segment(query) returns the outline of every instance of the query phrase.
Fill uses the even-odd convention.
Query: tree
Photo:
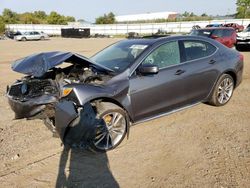
[[[190,17],[195,17],[196,16],[192,11],[189,16]]]
[[[32,13],[26,12],[28,13],[24,13],[19,15],[20,21],[21,23],[28,24],[41,24],[42,22],[42,20],[41,20]]]
[[[52,11],[48,16],[47,19],[47,23],[50,24],[67,24],[67,22],[64,16],[62,16],[56,12]]]
[[[96,19],[96,24],[114,24],[115,22],[115,17],[114,13],[110,12],[111,13],[105,14],[104,15],[97,18]]]
[[[2,15],[2,16],[4,23],[11,23],[13,24],[18,23],[18,17],[17,13],[12,11],[9,9],[4,9]]]
[[[186,11],[181,15],[184,17],[189,17],[190,15],[190,13]]]
[[[200,16],[203,17],[207,17],[209,16],[205,13],[204,13]]]
[[[34,11],[34,16],[39,19],[42,20],[46,20],[47,16],[45,12],[43,11]]]
[[[66,16],[65,18],[67,22],[75,22],[75,18],[71,16]]]
[[[5,29],[5,24],[2,16],[0,16],[0,34],[4,33]]]
[[[237,12],[236,17],[239,18],[250,18],[250,0],[237,0],[237,4],[236,2],[237,8]]]

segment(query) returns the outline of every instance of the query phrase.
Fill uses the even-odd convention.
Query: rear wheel
[[[22,37],[21,40],[22,41],[26,41],[27,40],[26,37]]]
[[[209,102],[209,104],[216,106],[222,106],[226,104],[231,98],[233,94],[234,86],[234,81],[232,77],[228,74],[223,74],[219,79],[213,91],[211,98]]]
[[[125,137],[128,124],[128,120],[126,112],[123,109],[116,105],[112,103],[106,102],[104,102],[97,106],[97,114],[98,118],[103,119],[105,123],[104,124],[97,127],[95,133],[95,137],[92,142],[91,145],[92,148],[97,151],[105,151],[113,149],[119,145]]]

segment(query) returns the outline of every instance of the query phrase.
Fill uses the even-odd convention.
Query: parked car
[[[246,28],[243,32],[237,33],[237,45],[236,43],[237,48],[239,48],[243,46],[249,46],[250,44],[250,27]]]
[[[223,27],[223,24],[210,24],[205,26],[207,27],[205,28],[216,27]]]
[[[202,28],[198,25],[194,25],[193,24],[192,29],[199,29]]]
[[[5,34],[5,36],[11,39],[14,39],[15,37],[16,36],[21,35],[21,32],[17,31],[18,32],[10,31],[6,31]]]
[[[237,35],[235,30],[232,28],[222,27],[220,28],[209,28],[193,30],[191,31],[191,35],[194,36],[202,36],[206,37],[211,38],[218,41],[219,42],[230,48],[234,47],[236,44]]]
[[[242,25],[240,25],[236,23],[228,23],[223,25],[225,26],[223,27],[231,27],[235,29],[237,31],[235,32],[240,32],[244,30],[244,26]]]
[[[127,37],[129,39],[136,39],[141,38],[140,34],[136,32],[128,32]]]
[[[50,128],[58,133],[63,143],[75,147],[80,147],[87,145],[91,148],[98,151],[106,151],[114,148],[122,142],[131,125],[150,120],[203,102],[216,106],[222,106],[229,102],[233,94],[234,89],[241,83],[243,68],[243,57],[238,51],[230,49],[216,41],[208,38],[193,36],[174,36],[155,39],[137,39],[120,41],[104,49],[89,59],[81,55],[69,52],[51,52],[35,54],[16,61],[12,65],[13,70],[27,75],[7,87],[7,97],[16,119],[26,118],[31,119],[43,119]]]
[[[34,31],[30,31],[32,32],[25,32],[20,35],[15,36],[15,40],[17,41],[21,41],[34,40],[44,40],[49,38],[49,37],[46,33]]]

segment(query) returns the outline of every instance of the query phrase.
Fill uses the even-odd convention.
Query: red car
[[[228,23],[223,25],[225,26],[223,27],[231,27],[235,29],[237,31],[235,32],[240,32],[244,30],[244,26],[242,25],[240,25],[236,23]]]
[[[235,46],[237,39],[237,35],[235,29],[228,27],[221,27],[219,28],[206,28],[202,29],[192,30],[191,35],[200,36],[208,37],[214,39],[228,47],[231,48]]]

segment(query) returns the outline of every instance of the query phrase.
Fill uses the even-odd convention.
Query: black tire
[[[91,142],[90,147],[95,151],[99,152],[103,152],[114,149],[115,148],[122,142],[126,135],[129,122],[127,114],[122,108],[115,104],[108,102],[102,102],[96,107],[97,113],[97,118],[102,119],[104,120],[105,124],[106,127],[98,127],[96,128],[95,137],[93,141]],[[122,134],[118,135],[119,133],[116,132],[117,136],[117,140],[111,141],[106,141],[109,140],[105,138],[110,137],[108,138],[112,140],[112,133],[114,136],[114,132],[112,132],[112,128],[109,129],[109,126],[110,122],[108,122],[107,118],[115,118],[115,114],[118,114],[121,119],[116,123],[119,123],[121,128],[120,130]],[[109,135],[104,137],[104,139],[97,144],[97,143],[100,139],[103,136],[99,136],[106,133],[105,132]],[[107,146],[107,142],[110,142],[106,148],[105,145]],[[113,131],[116,129],[115,127]],[[114,120],[112,119],[109,121]],[[115,144],[110,144],[113,143]]]
[[[22,37],[21,40],[22,41],[27,41],[26,37]]]
[[[39,38],[41,39],[39,40],[45,40],[45,37],[43,36]]]
[[[235,84],[234,80],[231,75],[227,74],[223,74],[219,79],[216,84],[214,88],[211,96],[209,101],[207,102],[211,105],[216,106],[222,106],[228,103],[232,97],[234,89]],[[226,87],[227,88],[229,89],[227,91]],[[227,86],[227,84],[231,84],[229,85]],[[224,83],[225,87],[223,85]]]

